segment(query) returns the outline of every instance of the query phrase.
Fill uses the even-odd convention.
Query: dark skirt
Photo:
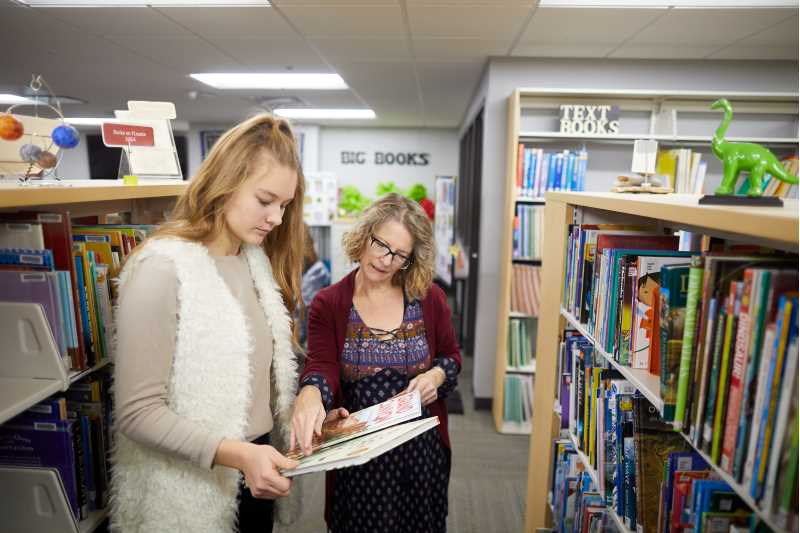
[[[244,486],[244,481],[242,477],[239,484],[238,533],[272,533],[273,525],[274,500],[262,499],[253,497],[250,489]],[[267,445],[270,443],[270,435],[268,433],[251,441],[256,444]]]
[[[450,450],[445,447],[437,429],[431,429],[423,434],[372,460],[364,465],[335,471],[329,527],[333,533],[442,533],[446,531],[448,492],[451,463]],[[353,412],[399,393],[407,386],[407,379],[390,372],[381,372],[345,386],[345,406]],[[432,416],[427,408],[423,408],[423,417]]]

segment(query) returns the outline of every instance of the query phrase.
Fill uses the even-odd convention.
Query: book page
[[[342,442],[375,432],[400,423],[418,418],[422,415],[420,395],[418,391],[413,391],[395,396],[383,402],[351,414],[348,418],[323,424],[321,439],[315,435],[312,441],[312,447],[314,452]],[[304,456],[297,446],[287,452],[286,456],[293,459],[299,459]]]

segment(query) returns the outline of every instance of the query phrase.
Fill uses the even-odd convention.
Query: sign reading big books
[[[283,476],[290,477],[315,472],[349,467],[363,464],[433,428],[439,424],[438,416],[420,419],[422,412],[420,396],[418,390],[398,395],[378,404],[351,414],[346,418],[323,424],[321,437],[315,437],[312,443],[313,453],[305,457],[296,447],[287,453],[288,457],[299,461],[299,465],[296,469],[282,471]]]

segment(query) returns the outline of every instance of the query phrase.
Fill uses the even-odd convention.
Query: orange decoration
[[[24,128],[22,123],[11,115],[6,114],[0,117],[0,138],[9,141],[13,141],[18,139],[24,134]]]

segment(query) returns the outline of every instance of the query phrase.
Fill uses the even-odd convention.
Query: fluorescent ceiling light
[[[118,119],[112,117],[104,118],[82,117],[65,117],[64,121],[73,125],[101,125],[106,122],[110,121],[114,121]]]
[[[6,104],[10,105],[19,104],[34,104],[33,100],[20,96],[12,94],[0,94],[0,104]]]
[[[34,7],[147,7],[151,6],[162,7],[224,7],[247,6],[262,6],[267,7],[271,4],[266,0],[17,0],[21,3]]]
[[[284,108],[274,110],[275,114],[286,118],[297,119],[374,119],[377,117],[372,109],[324,109],[302,108]]]
[[[341,77],[337,74],[305,73],[196,73],[189,75],[194,79],[218,89],[296,89],[325,90],[348,89],[347,85]]]
[[[795,8],[799,5],[797,0],[540,0],[539,7],[550,7],[573,8],[583,7],[592,8],[628,8],[632,9],[641,8],[710,8],[714,9],[721,8],[727,9],[748,8]]]

